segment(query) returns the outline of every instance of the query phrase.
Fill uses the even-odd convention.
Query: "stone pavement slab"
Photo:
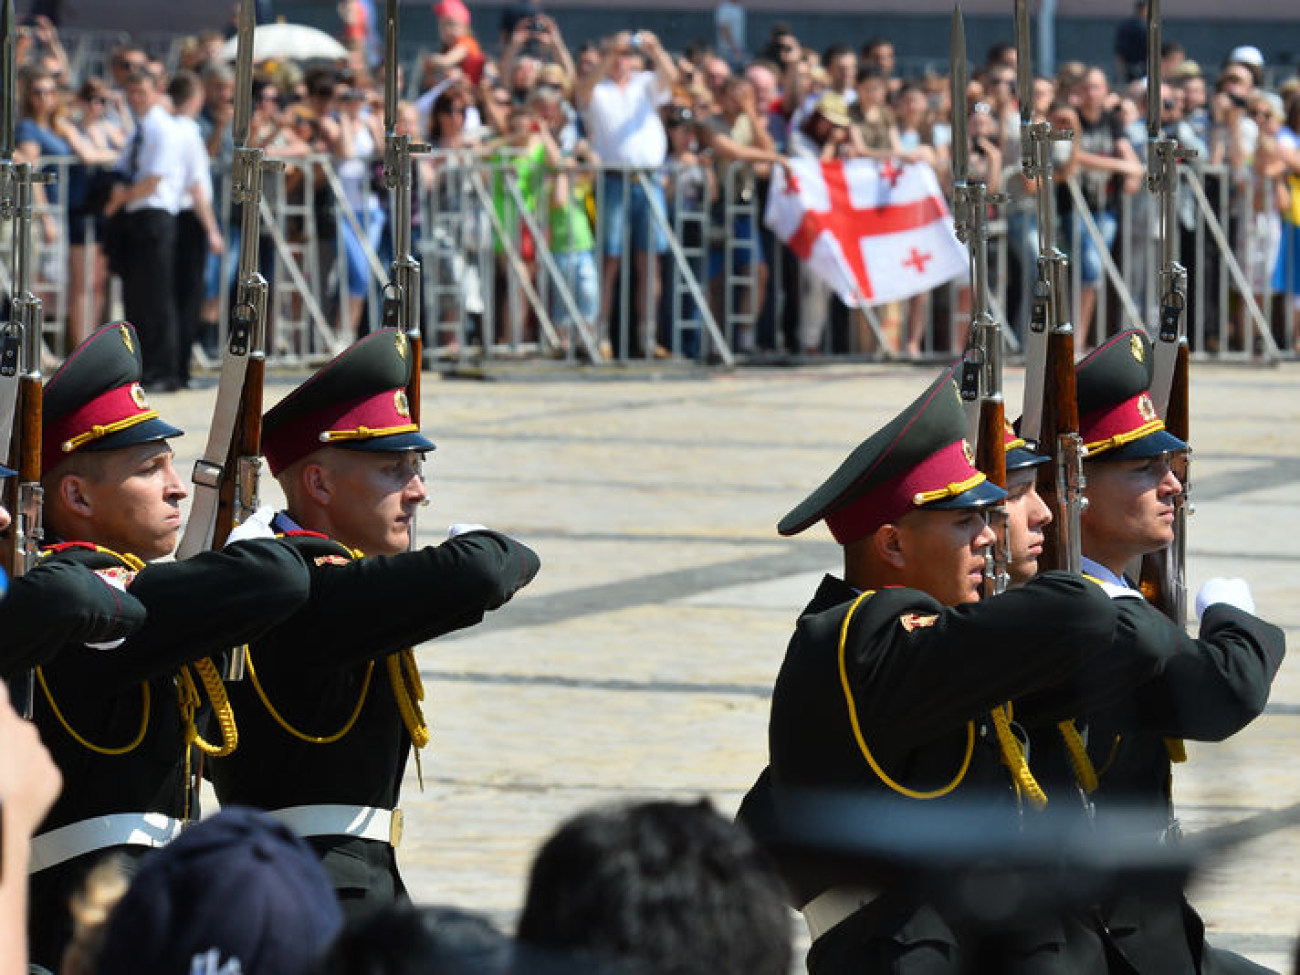
[[[466,382],[425,377],[424,430],[439,446],[429,459],[432,505],[420,514],[420,541],[436,542],[451,522],[479,522],[515,535],[538,549],[544,565],[536,582],[483,625],[419,648],[434,739],[425,756],[423,792],[411,766],[404,789],[407,829],[399,859],[415,898],[485,910],[509,926],[520,903],[532,852],[561,819],[593,803],[641,797],[709,797],[730,814],[765,762],[768,697],[795,617],[824,571],[837,571],[837,550],[822,527],[792,540],[776,536],[775,522],[838,464],[848,450],[926,387],[935,369],[890,365],[843,365],[707,375],[672,373],[626,381]],[[1286,627],[1293,645],[1300,630],[1300,364],[1263,369],[1196,365],[1193,371],[1194,515],[1190,527],[1189,568],[1193,588],[1210,575],[1241,574],[1251,581],[1261,615]],[[1191,761],[1176,772],[1175,794],[1183,820],[1192,830],[1300,802],[1300,665],[1289,659],[1278,678],[1267,714],[1228,743],[1190,746]],[[1286,971],[1300,919],[1300,830],[1250,843],[1202,873],[1191,896],[1210,924],[1213,940]],[[180,467],[187,472],[206,435],[213,389],[153,397],[164,414],[193,432],[176,443]],[[286,392],[290,378],[276,376],[267,387],[268,406]],[[1019,403],[1021,374],[1008,370],[1007,402]],[[263,478],[265,496],[279,500],[274,481]]]

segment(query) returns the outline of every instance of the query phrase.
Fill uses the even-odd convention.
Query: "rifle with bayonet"
[[[238,30],[233,135],[235,146],[231,170],[231,198],[240,213],[240,248],[235,302],[231,308],[213,421],[203,456],[196,462],[192,477],[195,488],[191,515],[177,552],[179,560],[223,545],[232,530],[256,510],[258,503],[268,284],[259,269],[260,211],[265,173],[282,171],[284,163],[266,159],[264,149],[249,146],[255,18],[253,3],[242,3]],[[227,677],[237,679],[242,675],[243,653],[233,653]]]
[[[410,134],[398,134],[398,0],[386,0],[384,115],[385,140],[383,172],[385,186],[391,193],[393,259],[383,301],[382,325],[396,328],[406,335],[409,355],[412,364],[407,396],[412,422],[420,424],[422,349],[420,263],[411,252],[413,173],[413,155],[431,152],[431,146],[413,142]],[[415,544],[415,533],[412,525],[411,544]]]
[[[1158,276],[1160,299],[1159,318],[1153,355],[1154,371],[1150,393],[1154,407],[1170,433],[1187,443],[1189,435],[1189,349],[1186,334],[1187,270],[1176,258],[1177,226],[1178,162],[1195,157],[1196,151],[1179,146],[1177,140],[1164,134],[1162,125],[1161,28],[1159,0],[1148,0],[1148,52],[1147,109],[1148,136],[1147,187],[1157,202],[1160,261]],[[1167,548],[1143,557],[1139,585],[1144,596],[1179,627],[1185,626],[1187,613],[1185,567],[1186,527],[1188,504],[1190,450],[1173,456],[1170,463],[1184,488],[1174,501],[1174,540]]]
[[[12,221],[12,264],[8,319],[0,328],[0,446],[5,464],[15,470],[18,476],[6,479],[3,502],[13,516],[13,525],[0,543],[4,571],[18,577],[36,565],[42,536],[41,446],[43,389],[40,365],[43,342],[43,307],[41,299],[31,291],[33,186],[53,182],[53,175],[38,172],[30,162],[15,162],[16,24],[12,0],[4,0],[2,14],[2,92],[0,96],[0,220]],[[28,672],[12,689],[11,697],[25,718],[32,716],[34,677]]]
[[[1030,44],[1028,0],[1015,0],[1015,24],[1022,149],[1022,173],[1035,187],[1038,254],[1026,340],[1026,379],[1020,435],[1052,459],[1041,467],[1038,491],[1054,516],[1045,533],[1044,551],[1039,561],[1040,568],[1081,572],[1080,517],[1084,503],[1083,445],[1078,430],[1073,327],[1068,316],[1067,282],[1070,262],[1056,244],[1052,143],[1072,140],[1073,132],[1052,128],[1050,121],[1033,118],[1032,92],[1033,75]]]
[[[967,64],[964,22],[959,8],[954,8],[950,44],[950,71],[952,118],[952,152],[954,229],[959,239],[967,246],[970,271],[970,339],[963,355],[960,383],[961,396],[973,418],[971,439],[975,445],[976,465],[996,486],[1006,488],[1006,454],[1004,445],[1005,411],[1002,380],[1003,328],[991,312],[988,285],[988,207],[1006,202],[1005,195],[989,193],[985,182],[969,173],[969,149],[967,141]],[[1004,592],[1008,585],[1009,542],[1006,529],[1006,508],[1000,503],[989,508],[988,518],[998,540],[986,550],[984,595],[991,596]]]

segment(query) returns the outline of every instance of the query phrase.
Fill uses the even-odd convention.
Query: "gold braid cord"
[[[846,615],[840,630],[838,649],[838,664],[841,683],[855,740],[861,753],[870,767],[886,786],[905,797],[922,800],[928,800],[942,797],[954,791],[965,777],[973,755],[975,732],[973,721],[967,723],[967,740],[961,765],[954,778],[946,785],[933,791],[923,792],[910,789],[891,778],[876,761],[869,748],[862,733],[846,665],[846,646],[850,622],[859,605],[875,592],[870,590],[864,592],[856,598]]]
[[[53,715],[67,734],[81,746],[94,753],[107,756],[121,756],[134,751],[142,742],[147,732],[151,710],[151,691],[147,681],[141,681],[142,712],[139,729],[132,740],[121,746],[103,746],[95,744],[74,729],[56,703],[42,669],[39,665],[35,670],[35,675]],[[140,572],[146,563],[130,553],[121,553],[96,545],[94,551],[115,558],[134,572]],[[45,559],[50,553],[46,550],[40,554],[40,560]]]
[[[1021,797],[1026,797],[1035,808],[1042,809],[1047,805],[1048,800],[1029,769],[1022,744],[1012,732],[1010,728],[1010,704],[991,708],[991,713],[1003,761],[1010,771],[1018,793]]]
[[[97,754],[108,756],[118,756],[127,754],[137,748],[144,739],[149,724],[151,697],[149,683],[141,682],[142,704],[141,722],[137,733],[133,739],[123,746],[115,747],[97,745],[78,733],[69,723],[55,702],[41,667],[34,669],[37,680],[50,707],[51,711],[62,727],[79,745]]]
[[[251,651],[245,648],[247,670],[255,690],[259,698],[277,724],[292,736],[311,744],[325,745],[334,743],[342,739],[353,727],[358,719],[366,700],[374,668],[374,660],[368,663],[362,683],[362,687],[356,703],[351,713],[342,727],[332,734],[317,736],[308,734],[292,726],[273,706],[257,675]]]
[[[1058,728],[1063,740],[1079,787],[1087,794],[1093,793],[1098,788],[1098,776],[1087,753],[1086,746],[1072,719],[1068,719],[1058,723]]]
[[[221,735],[221,745],[214,745],[206,741],[198,732],[194,717],[201,702],[198,691],[188,666],[182,668],[178,682],[178,696],[181,703],[187,743],[195,745],[209,757],[224,757],[232,753],[238,745],[238,733],[231,705],[228,700],[222,680],[213,662],[208,657],[193,662],[193,666],[212,704],[214,713]]]
[[[387,657],[386,663],[391,686],[404,724],[416,749],[423,749],[430,742],[430,733],[420,705],[425,695],[413,650],[409,648]]]

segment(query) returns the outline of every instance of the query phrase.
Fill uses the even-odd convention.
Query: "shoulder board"
[[[79,563],[94,570],[108,568],[129,570],[133,577],[145,564],[134,556],[125,554],[88,542],[75,541],[58,543],[47,546],[41,550],[39,558],[43,560],[48,557],[62,557]]]
[[[276,537],[295,545],[315,559],[315,565],[345,565],[360,557],[361,553],[353,550],[339,541],[321,533],[305,530],[294,530],[277,534]]]

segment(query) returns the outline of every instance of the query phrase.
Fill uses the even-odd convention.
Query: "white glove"
[[[457,523],[449,526],[447,536],[450,539],[466,533],[478,531],[485,531],[489,530],[486,526],[475,523]]]
[[[1251,614],[1255,614],[1255,604],[1247,582],[1240,578],[1228,578],[1216,577],[1205,582],[1198,592],[1195,603],[1197,617],[1201,619],[1209,606],[1220,603],[1227,604]]]
[[[275,516],[275,510],[267,505],[263,505],[230,532],[225,543],[226,547],[240,541],[262,538],[275,538],[275,532],[271,526]]]

